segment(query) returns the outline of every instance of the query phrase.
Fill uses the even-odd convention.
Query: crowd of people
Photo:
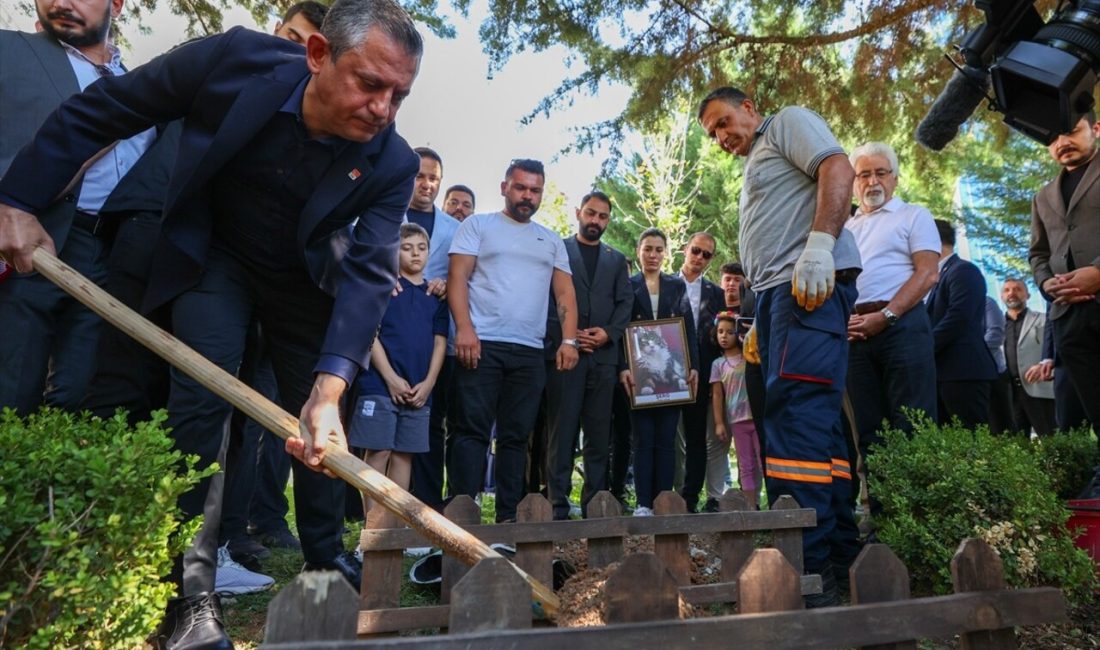
[[[717,260],[714,236],[695,232],[683,246],[681,267],[669,274],[670,239],[658,229],[643,230],[633,251],[617,251],[601,239],[617,215],[611,197],[593,189],[575,206],[576,232],[564,238],[535,221],[547,179],[541,162],[517,158],[504,169],[500,205],[475,214],[475,193],[463,184],[443,189],[444,159],[433,149],[408,147],[393,121],[417,74],[423,44],[409,16],[391,0],[338,0],[330,9],[310,0],[290,7],[272,37],[240,28],[185,44],[127,73],[108,34],[123,0],[38,0],[39,34],[0,31],[0,71],[0,257],[17,272],[0,281],[0,311],[8,336],[0,337],[0,404],[27,415],[43,404],[107,416],[122,406],[135,422],[164,407],[178,449],[225,468],[180,499],[184,517],[205,516],[202,528],[169,577],[180,586],[154,639],[161,648],[228,648],[217,595],[263,589],[273,582],[260,571],[271,548],[300,549],[306,570],[338,570],[358,589],[362,565],[342,541],[347,501],[371,523],[374,503],[346,498],[344,485],[319,471],[326,444],[351,445],[373,466],[437,510],[456,494],[476,497],[492,485],[497,522],[511,522],[525,493],[545,492],[556,520],[585,515],[594,494],[608,489],[638,516],[651,516],[657,494],[676,489],[691,512],[716,511],[732,480],[730,449],[736,457],[738,487],[757,508],[786,494],[817,513],[817,525],[803,534],[805,571],[822,575],[823,593],[806,599],[810,606],[832,605],[879,507],[873,492],[862,536],[856,520],[860,459],[879,443],[881,424],[912,431],[908,408],[945,422],[1044,436],[1100,419],[1100,175],[1094,114],[1048,147],[1063,171],[1034,198],[1029,260],[1034,278],[1004,278],[1001,307],[990,303],[980,269],[955,254],[955,226],[896,196],[900,161],[890,145],[869,141],[846,153],[819,114],[793,105],[766,116],[741,90],[722,86],[700,102],[698,122],[724,152],[746,158],[740,206],[740,260]],[[34,272],[34,249],[42,247],[301,419],[305,435],[284,445],[184,373],[170,368]],[[656,320],[679,324],[683,349],[676,350],[644,325]],[[630,330],[653,339],[636,364],[624,344]],[[288,527],[285,490],[292,471],[297,538]],[[1047,313],[1028,309],[1031,285],[1046,299]],[[687,395],[641,408],[638,396]],[[584,478],[578,503],[570,500],[577,468]],[[704,276],[718,263],[718,285]]]

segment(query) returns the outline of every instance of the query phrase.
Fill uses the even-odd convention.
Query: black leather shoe
[[[319,563],[306,562],[302,568],[302,572],[313,571],[337,571],[346,579],[356,592],[360,591],[362,580],[362,562],[356,558],[352,552],[344,551],[329,562]]]
[[[218,596],[208,591],[196,595],[169,600],[166,615],[152,640],[153,646],[159,650],[233,650],[234,646],[224,629],[223,617]]]

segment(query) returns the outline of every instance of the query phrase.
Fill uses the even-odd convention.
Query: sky
[[[488,57],[483,53],[477,31],[486,3],[474,0],[469,19],[446,12],[458,35],[453,39],[439,39],[424,27],[425,49],[419,76],[397,117],[398,132],[413,146],[431,146],[444,160],[443,188],[458,183],[470,186],[476,193],[479,212],[501,209],[500,184],[509,161],[514,158],[536,158],[546,163],[546,181],[567,197],[567,207],[573,207],[591,187],[606,156],[606,151],[557,157],[558,151],[574,140],[570,128],[614,117],[622,110],[630,92],[624,85],[603,87],[597,97],[579,97],[573,105],[524,126],[519,121],[569,74],[564,47],[517,55],[489,79]],[[162,9],[145,18],[152,34],[144,35],[132,28],[126,33],[132,47],[122,53],[128,66],[139,65],[185,39],[185,20]],[[225,15],[224,28],[240,25],[272,32],[276,21],[258,27],[247,12],[235,7]],[[34,18],[6,9],[10,28],[34,31]],[[442,190],[436,204],[442,204]]]

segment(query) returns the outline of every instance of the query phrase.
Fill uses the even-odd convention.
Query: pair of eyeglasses
[[[888,169],[875,169],[877,170],[860,172],[856,177],[860,180],[865,181],[869,180],[872,176],[879,180],[883,180],[892,174],[894,170]]]
[[[709,260],[713,258],[714,254],[713,252],[696,246],[691,246],[690,251],[693,255],[697,255],[702,256],[705,260]]]

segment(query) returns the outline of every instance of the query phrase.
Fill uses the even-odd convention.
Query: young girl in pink
[[[731,311],[723,311],[715,316],[715,334],[723,355],[713,361],[710,376],[712,391],[712,404],[716,438],[728,445],[732,441],[737,455],[739,481],[743,492],[754,507],[758,507],[762,480],[759,444],[750,409],[745,383],[745,362],[736,332],[736,315]]]

